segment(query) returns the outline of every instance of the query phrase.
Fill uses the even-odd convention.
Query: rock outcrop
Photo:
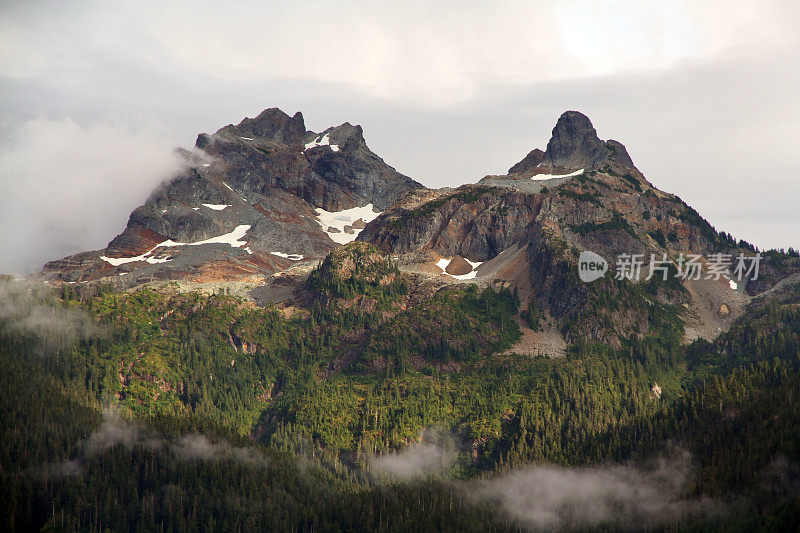
[[[716,320],[713,329],[706,323],[694,332],[716,331],[736,318],[749,295],[766,291],[790,274],[800,271],[800,259],[778,253],[766,256],[757,280],[744,280],[736,286],[723,282],[707,287],[676,281],[634,283],[612,279],[612,274],[591,283],[579,281],[576,264],[580,251],[592,250],[613,266],[623,254],[643,254],[646,275],[650,254],[675,262],[681,254],[754,253],[753,248],[717,231],[679,197],[657,190],[636,168],[625,147],[615,140],[601,140],[588,117],[573,110],[560,115],[545,150],[533,149],[504,176],[488,176],[477,184],[432,191],[396,171],[368,148],[361,127],[347,123],[318,132],[306,131],[302,113],[290,116],[277,109],[267,109],[258,116],[198,137],[194,151],[181,151],[187,168],[155,191],[146,202],[131,213],[127,228],[103,250],[82,253],[47,264],[43,275],[50,279],[77,283],[101,279],[131,286],[151,280],[215,281],[250,280],[264,288],[262,301],[271,301],[270,291],[286,299],[291,292],[278,278],[291,279],[294,288],[312,271],[313,293],[326,294],[325,302],[359,302],[371,307],[388,293],[398,295],[395,266],[413,274],[416,293],[427,282],[431,291],[452,283],[515,285],[523,298],[548,317],[548,335],[568,343],[600,343],[616,346],[631,335],[645,336],[668,323],[651,320],[651,314],[686,309],[685,320]],[[722,322],[716,311],[723,304],[729,311]],[[313,266],[327,256],[319,270]]]
[[[561,115],[552,131],[551,137],[544,152],[539,149],[535,149],[519,162],[509,169],[509,174],[529,173],[533,175],[540,174],[566,174],[582,169],[587,171],[607,169],[619,174],[630,174],[642,179],[644,178],[634,165],[624,146],[615,140],[601,141],[589,118],[577,111],[567,111]]]
[[[465,275],[473,270],[472,266],[462,257],[457,254],[448,264],[445,269],[446,273],[454,276]]]
[[[387,211],[367,226],[358,239],[374,244],[415,271],[430,272],[437,257],[460,257],[484,263],[471,282],[488,283],[504,278],[525,289],[547,313],[568,342],[597,342],[615,346],[632,333],[646,335],[651,324],[647,310],[650,305],[701,307],[711,301],[687,303],[697,295],[677,282],[651,286],[652,300],[644,297],[627,283],[604,282],[582,283],[577,276],[577,254],[588,249],[604,257],[613,267],[623,254],[643,254],[642,281],[647,275],[650,255],[674,259],[683,254],[739,253],[736,243],[716,230],[678,197],[654,188],[637,169],[624,146],[615,140],[601,141],[588,118],[571,110],[560,117],[545,151],[533,150],[505,176],[488,176],[476,185],[465,185],[453,191],[418,192]],[[501,252],[513,248],[526,251],[526,280],[520,285],[519,267],[510,272]],[[592,311],[598,300],[626,301],[608,316]],[[734,289],[724,284],[731,301],[739,301]],[[784,275],[800,268],[799,263],[783,271]]]
[[[153,192],[146,202],[132,212],[126,229],[111,241],[105,250],[52,262],[44,266],[47,277],[75,282],[114,276],[128,276],[117,281],[131,284],[150,279],[208,279],[209,261],[217,265],[212,271],[241,272],[244,277],[268,275],[296,262],[321,258],[339,245],[330,236],[333,231],[344,231],[353,239],[365,223],[356,219],[343,229],[328,230],[318,217],[318,208],[332,213],[372,205],[375,210],[384,210],[408,192],[421,187],[418,183],[389,166],[367,146],[361,127],[345,123],[318,133],[306,130],[302,113],[290,116],[275,107],[264,111],[255,118],[246,118],[238,124],[225,126],[213,134],[199,134],[194,151],[180,151],[185,163],[185,170]],[[225,237],[238,229],[247,228],[241,239],[226,244]],[[125,260],[142,256],[137,262]]]
[[[542,159],[549,165],[554,168],[576,169],[588,167],[602,162],[606,155],[603,142],[598,138],[596,131],[587,116],[575,111],[568,111],[561,115],[552,131],[552,135]]]
[[[533,170],[542,163],[545,154],[540,148],[536,148],[530,152],[520,161],[514,165],[508,170],[508,174],[515,174]]]

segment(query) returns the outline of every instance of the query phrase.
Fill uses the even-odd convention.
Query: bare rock
[[[541,149],[537,148],[527,154],[526,157],[514,165],[508,170],[508,174],[515,174],[531,170],[540,164],[544,157],[544,153]]]
[[[473,270],[471,265],[462,257],[460,255],[456,255],[447,266],[445,270],[446,273],[454,276],[459,275],[463,275],[467,274]]]
[[[574,169],[585,168],[593,163],[599,162],[605,155],[603,143],[598,137],[596,131],[588,117],[577,111],[567,111],[561,115],[552,131],[552,136],[543,157],[545,161],[554,167]]]

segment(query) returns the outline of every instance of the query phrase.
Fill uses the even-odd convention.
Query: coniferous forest
[[[290,315],[273,307],[259,308],[230,295],[181,292],[170,286],[122,291],[106,285],[34,289],[5,279],[1,337],[0,514],[3,530],[134,530],[138,531],[243,530],[345,531],[398,530],[477,530],[664,528],[671,530],[796,530],[800,525],[800,288],[791,285],[773,297],[754,300],[743,317],[713,342],[680,343],[682,327],[670,306],[652,310],[648,335],[632,335],[619,346],[575,344],[563,358],[519,356],[508,350],[521,334],[514,316],[538,316],[535,306],[522,306],[513,287],[453,286],[405,309],[408,287],[391,262],[372,262],[347,281],[337,277],[335,253],[307,279],[307,308]],[[612,470],[628,483],[594,495],[619,512],[593,514],[569,500],[554,501],[551,517],[514,503],[515,482],[550,486],[571,479],[568,490],[582,490]]]

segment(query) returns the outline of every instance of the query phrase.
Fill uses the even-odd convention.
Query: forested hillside
[[[746,315],[718,339],[682,346],[677,309],[652,306],[647,334],[629,337],[619,348],[576,344],[563,359],[522,357],[507,351],[519,335],[517,294],[507,287],[455,286],[410,303],[407,277],[360,242],[344,255],[334,253],[309,277],[307,306],[290,310],[258,307],[225,294],[182,293],[170,287],[122,292],[100,285],[79,289],[67,284],[56,291],[32,290],[5,280],[0,372],[3,394],[0,461],[2,514],[5,529],[282,529],[315,530],[407,529],[498,530],[553,525],[585,527],[622,526],[631,517],[599,518],[570,513],[551,524],[515,511],[496,494],[475,498],[476,488],[529,465],[605,468],[616,464],[649,472],[659,458],[678,453],[690,456],[687,477],[671,497],[689,509],[684,512],[637,510],[650,526],[768,529],[797,527],[800,426],[796,409],[800,398],[800,291],[793,285],[752,302]],[[600,313],[609,302],[598,293],[594,305]],[[713,501],[714,512],[696,502]]]

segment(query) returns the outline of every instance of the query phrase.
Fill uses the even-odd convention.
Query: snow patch
[[[470,260],[465,258],[465,261],[471,265],[473,269],[475,269],[484,262],[476,262],[470,261]]]
[[[239,137],[244,140],[252,141],[255,139],[248,137]]]
[[[538,174],[531,177],[531,180],[543,180],[557,178],[573,177],[584,173],[585,168],[568,174],[557,175],[551,174]]]
[[[252,254],[253,253],[249,247],[244,247],[246,248],[242,248],[249,254]]]
[[[226,182],[222,181],[221,183],[232,192],[238,196],[242,201],[246,202],[246,200],[229,185]]]
[[[474,262],[469,260],[465,258],[465,261],[470,264],[473,270],[467,274],[459,275],[453,275],[446,272],[446,269],[453,260],[442,258],[437,261],[436,265],[442,270],[442,273],[455,279],[462,280],[474,279],[477,275],[477,267],[481,265],[484,262]]]
[[[332,151],[337,152],[339,151],[339,146],[330,144],[329,134],[326,134],[320,137],[319,136],[313,141],[304,145],[304,151],[313,148],[320,146],[329,146]]]
[[[453,275],[447,274],[447,275],[459,280],[467,280],[476,278],[477,274],[477,270],[475,270],[463,275]]]
[[[226,209],[226,208],[232,206],[229,204],[209,204],[203,203],[201,205],[213,210],[220,211]]]
[[[210,165],[210,163],[206,163],[201,166],[205,167],[209,167]]]
[[[282,252],[269,252],[273,255],[294,261],[298,261],[303,260],[304,256],[300,254],[289,254]]]
[[[172,244],[161,243],[164,246],[196,246],[206,244],[228,244],[232,247],[243,247],[248,242],[240,240],[244,237],[246,233],[251,227],[251,225],[239,225],[229,233],[194,243],[178,243],[171,241],[165,241]]]
[[[379,216],[381,212],[375,212],[372,202],[362,207],[357,207],[336,212],[330,212],[320,208],[315,208],[316,221],[334,242],[341,244],[346,244],[355,240],[362,229],[351,228],[351,233],[345,233],[345,226],[351,226],[360,219],[366,224],[370,222]],[[339,231],[329,231],[329,228],[334,228]]]
[[[453,259],[446,259],[442,258],[437,261],[436,265],[444,272],[445,270],[452,260]]]
[[[128,263],[140,261],[144,261],[150,264],[157,264],[169,262],[173,258],[157,258],[150,256],[157,248],[162,247],[197,246],[207,244],[228,244],[232,247],[243,247],[248,242],[240,240],[252,226],[249,225],[239,225],[231,232],[205,240],[192,243],[184,243],[168,240],[161,242],[148,251],[137,256],[125,258],[111,258],[104,256],[99,257],[113,266],[117,266]]]
[[[733,279],[729,280],[729,286],[732,290],[736,290],[738,289],[738,285]]]
[[[150,250],[140,255],[126,258],[113,258],[102,256],[99,258],[116,267],[125,264],[135,262],[144,261],[150,264],[155,264],[168,262],[172,258],[165,258],[161,259],[152,257],[149,255],[161,245],[158,245]]]

